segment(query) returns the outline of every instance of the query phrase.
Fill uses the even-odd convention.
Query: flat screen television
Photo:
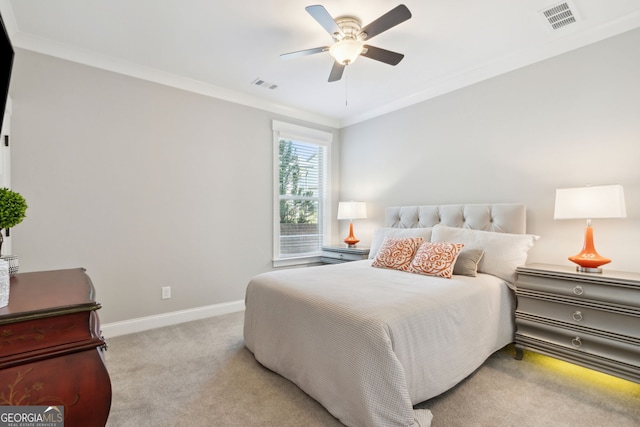
[[[0,121],[0,128],[1,130],[8,96],[10,80],[13,63],[14,51],[1,15],[0,16],[0,23],[2,27],[0,34],[0,54],[1,58],[0,69],[0,106],[1,110]]]

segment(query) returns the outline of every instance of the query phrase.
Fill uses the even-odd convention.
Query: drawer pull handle
[[[583,292],[583,288],[579,285],[578,285],[573,288],[573,293],[576,295],[582,295],[584,291]]]
[[[580,337],[574,337],[571,342],[574,347],[578,348],[582,346],[582,342]]]
[[[572,316],[573,320],[578,321],[578,322],[582,320],[583,320],[583,316],[581,312],[579,311],[575,311]]]

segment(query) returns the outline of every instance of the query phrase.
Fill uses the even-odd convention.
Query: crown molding
[[[277,114],[338,129],[339,123],[337,119],[316,114],[267,101],[261,98],[249,95],[156,69],[98,53],[18,31],[12,35],[12,43],[15,47],[51,56],[89,66],[191,92],[210,97],[234,103],[271,112]]]
[[[590,29],[575,33],[569,33],[561,38],[537,45],[525,50],[519,50],[503,56],[497,59],[468,69],[454,75],[430,82],[428,88],[359,115],[351,116],[340,121],[340,128],[345,127],[377,117],[436,97],[509,72],[589,45],[640,27],[640,9],[624,17]]]

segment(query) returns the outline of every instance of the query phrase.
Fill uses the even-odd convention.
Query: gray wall
[[[13,105],[12,126],[12,186],[25,197],[29,205],[26,220],[12,230],[13,252],[20,257],[21,271],[85,267],[94,282],[101,305],[101,322],[106,323],[244,299],[245,286],[252,275],[272,269],[272,118],[303,124],[269,113],[19,49],[17,51],[11,89]],[[161,286],[172,286],[173,299],[160,300]],[[336,137],[333,152],[336,164],[339,148]]]
[[[271,119],[290,120],[265,112],[18,49],[12,84],[12,184],[29,202],[28,218],[12,230],[13,252],[20,256],[22,271],[86,267],[96,286],[104,323],[243,299],[246,284],[251,275],[271,269],[272,173]],[[355,221],[356,236],[368,244],[374,229],[382,224],[385,205],[520,201],[528,205],[528,231],[543,236],[531,253],[530,260],[570,264],[565,258],[580,251],[584,222],[552,220],[555,187],[618,183],[625,185],[628,219],[594,221],[596,245],[601,254],[614,259],[609,268],[639,272],[633,247],[640,239],[640,52],[640,29],[599,43],[341,130],[333,152],[340,179],[340,200],[367,200],[370,219]],[[160,301],[160,287],[173,286],[173,299]],[[333,242],[347,235],[345,223]]]
[[[356,222],[356,234],[365,245],[369,241],[374,228],[382,224],[384,207],[405,204],[420,204],[506,202],[524,202],[528,207],[528,232],[542,236],[530,254],[529,261],[572,265],[566,258],[581,251],[585,222],[581,220],[553,220],[555,188],[574,187],[589,184],[622,184],[625,188],[628,218],[621,220],[594,220],[595,243],[600,254],[613,260],[608,268],[626,271],[640,271],[635,248],[640,240],[640,36],[639,29],[601,42],[374,119],[341,130],[341,198],[367,201],[370,219]]]

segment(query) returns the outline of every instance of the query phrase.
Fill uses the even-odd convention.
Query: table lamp
[[[605,185],[603,186],[591,186],[575,188],[557,189],[556,193],[554,219],[587,219],[583,250],[578,254],[567,259],[577,264],[576,271],[591,273],[602,273],[600,266],[612,261],[598,254],[595,248],[593,240],[593,231],[590,220],[598,218],[626,218],[626,212],[623,188],[621,185]]]
[[[363,202],[348,201],[350,202],[339,202],[337,218],[339,220],[350,220],[349,229],[349,236],[343,240],[349,247],[356,247],[356,244],[360,241],[354,236],[353,229],[353,224],[352,220],[357,219],[363,219],[367,218],[366,208],[366,204]]]

